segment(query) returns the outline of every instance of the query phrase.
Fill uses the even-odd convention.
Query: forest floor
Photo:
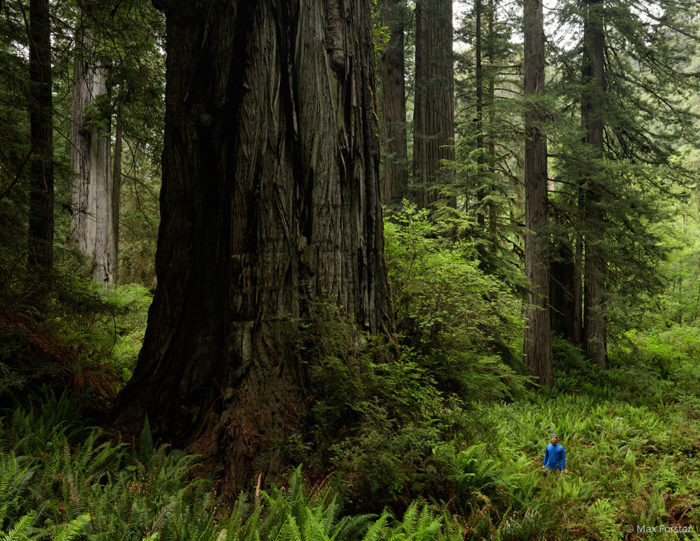
[[[197,458],[164,446],[155,446],[145,431],[137,448],[116,442],[105,430],[86,425],[82,413],[85,395],[66,393],[60,399],[49,393],[31,405],[4,411],[0,426],[0,533],[1,539],[128,539],[143,540],[354,539],[696,539],[700,538],[700,381],[695,330],[684,329],[672,337],[686,345],[676,347],[673,359],[665,361],[651,351],[632,348],[618,353],[608,370],[593,369],[574,356],[558,367],[556,387],[550,391],[528,391],[515,401],[483,403],[471,410],[470,442],[460,447],[455,440],[435,444],[433,455],[451,457],[459,473],[453,480],[453,501],[436,501],[428,494],[411,502],[403,514],[376,509],[377,515],[346,515],[336,485],[308,486],[300,469],[292,473],[286,488],[241,497],[231,509],[218,502],[209,481],[196,477]],[[543,475],[540,464],[550,431],[556,430],[566,450],[566,473]]]
[[[312,447],[298,446],[297,457],[305,466],[290,470],[276,488],[241,495],[233,505],[218,498],[213,480],[201,477],[197,457],[155,442],[146,427],[136,445],[121,443],[108,427],[86,417],[86,406],[117,390],[131,375],[145,329],[151,293],[139,286],[118,287],[105,302],[96,291],[80,286],[63,295],[50,317],[39,323],[6,302],[0,317],[0,394],[5,408],[0,411],[0,539],[179,540],[354,540],[563,539],[700,539],[700,328],[692,322],[624,333],[609,350],[611,364],[605,371],[587,361],[578,349],[560,340],[555,340],[555,386],[552,390],[524,388],[518,375],[488,355],[460,348],[479,338],[479,349],[488,347],[488,337],[469,327],[443,335],[450,348],[435,349],[435,359],[409,354],[401,361],[383,362],[372,356],[345,359],[334,352],[346,350],[342,325],[314,326],[332,347],[315,352],[331,364],[313,377],[336,382],[316,419],[332,428],[349,412],[356,416],[356,425],[347,425],[349,436],[321,449],[345,460],[330,461],[336,474],[319,484]],[[543,475],[543,452],[553,431],[566,449],[566,472]],[[448,399],[438,380],[446,358],[451,362],[445,381],[462,376],[472,402]],[[441,251],[424,249],[448,269],[462,269],[474,284],[480,279],[469,267],[459,267]],[[488,297],[467,290],[454,297],[461,307]],[[338,397],[347,396],[349,388],[359,395],[348,411],[338,410]],[[68,382],[70,390],[61,393],[41,385],[48,381]],[[516,381],[510,386],[492,393],[487,386],[500,380]],[[431,317],[436,313],[427,304],[418,307]],[[358,371],[368,371],[356,381],[345,381]],[[473,305],[473,314],[489,313],[479,305]],[[414,290],[427,291],[425,279]],[[465,284],[452,277],[442,283]]]

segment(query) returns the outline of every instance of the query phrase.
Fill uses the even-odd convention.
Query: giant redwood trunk
[[[385,139],[384,166],[384,200],[399,202],[408,195],[407,139],[406,134],[406,116],[404,38],[405,0],[385,0],[382,9],[382,21],[387,26],[390,36],[382,54],[382,96],[383,130]]]
[[[600,203],[602,175],[596,173],[600,169],[598,165],[603,156],[604,74],[604,49],[603,4],[601,0],[587,0],[585,8],[583,41],[584,47],[583,69],[582,122],[585,133],[586,157],[589,161],[588,168],[589,173],[583,184],[583,210],[587,233],[584,246],[585,254],[583,271],[584,275],[584,347],[589,358],[604,368],[607,362],[606,345],[606,324],[604,304],[604,270],[605,262],[600,248],[602,235],[603,219]]]
[[[389,319],[378,170],[378,147],[370,9],[368,0],[261,0],[256,2],[221,0],[174,0],[158,2],[167,19],[167,90],[161,216],[156,262],[158,283],[150,313],[144,344],[132,379],[121,395],[116,413],[125,421],[141,421],[147,413],[153,432],[177,445],[187,445],[225,467],[226,486],[237,491],[258,473],[275,474],[285,461],[284,445],[290,435],[303,426],[308,389],[302,390],[306,366],[294,353],[294,321],[308,312],[310,303],[320,300],[333,302],[369,331],[383,331]]]
[[[454,118],[452,10],[452,0],[417,0],[415,12],[416,22],[416,60],[414,120],[413,167],[417,203],[424,208],[438,200],[438,193],[433,188],[440,183],[450,182],[450,174],[441,174],[442,160],[454,160]]]
[[[525,146],[525,217],[526,221],[525,260],[526,277],[530,285],[529,306],[526,312],[524,338],[524,357],[532,372],[543,386],[553,385],[552,352],[549,301],[548,220],[547,178],[547,142],[542,124],[547,114],[538,99],[544,94],[544,40],[542,0],[524,0],[524,88],[526,101],[525,122],[526,137]]]
[[[76,45],[72,102],[71,162],[74,176],[71,188],[71,241],[88,259],[92,266],[92,275],[95,280],[106,283],[117,283],[117,240],[114,235],[119,214],[114,213],[113,177],[110,167],[110,128],[109,95],[107,81],[107,69],[95,57],[96,42],[89,27],[81,23],[76,32]],[[83,2],[84,7],[89,8],[90,2]],[[83,20],[87,17],[87,13],[82,13]]]
[[[52,74],[51,70],[50,17],[48,0],[31,0],[29,32],[30,41],[30,138],[32,151],[30,166],[31,173],[28,240],[28,270],[39,279],[39,284],[45,284],[52,267],[53,255],[54,205],[53,142],[52,107]],[[37,305],[42,305],[46,299],[46,290],[36,297]]]

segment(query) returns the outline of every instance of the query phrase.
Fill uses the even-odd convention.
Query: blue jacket
[[[546,447],[543,465],[551,469],[558,469],[565,470],[565,450],[560,444],[554,445],[550,443]]]

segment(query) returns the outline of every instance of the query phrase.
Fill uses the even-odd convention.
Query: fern
[[[12,529],[6,532],[0,532],[0,541],[30,541],[30,537],[27,535],[36,516],[35,512],[32,512],[19,519]]]
[[[89,514],[83,514],[74,519],[64,526],[59,533],[54,539],[56,541],[70,541],[77,538],[89,524],[91,519]]]
[[[362,539],[362,541],[377,541],[382,533],[384,533],[387,524],[391,516],[385,511],[369,528]]]

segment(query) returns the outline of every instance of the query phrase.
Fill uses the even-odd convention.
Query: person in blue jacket
[[[546,472],[553,470],[558,470],[563,471],[565,468],[565,450],[558,442],[558,436],[555,434],[551,434],[551,443],[546,446],[543,464]]]

